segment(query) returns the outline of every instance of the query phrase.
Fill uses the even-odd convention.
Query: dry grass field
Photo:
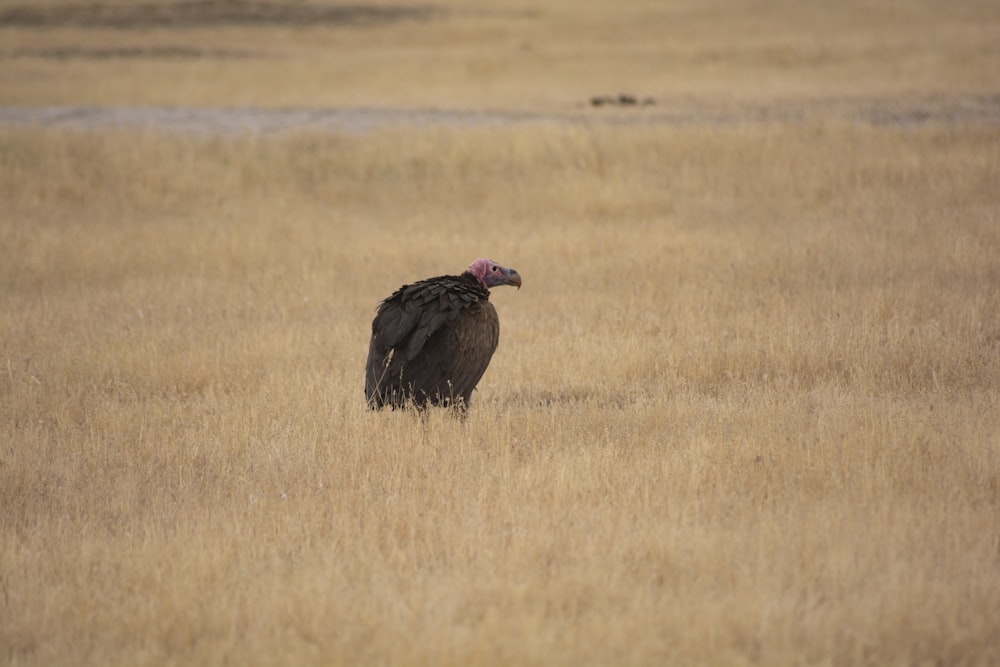
[[[1000,132],[995,124],[874,125],[821,116],[794,122],[382,128],[371,132],[222,136],[0,128],[0,665],[987,665],[1000,663]],[[0,2],[0,102],[7,104],[429,104],[559,109],[595,93],[625,89],[677,100],[688,92],[710,106],[766,101],[769,97],[995,95],[997,11],[988,3],[908,3],[813,10],[748,3],[712,32],[711,4],[629,2],[613,15],[599,5],[502,5],[386,22],[310,27],[271,23],[203,26],[13,25]],[[501,345],[465,418],[364,410],[363,367],[376,303],[405,281],[457,270],[484,254],[521,271],[524,289],[495,289]],[[324,38],[359,47],[341,67],[386,67],[371,78],[342,69]],[[31,4],[126,16],[130,2]],[[88,49],[159,45],[151,56],[95,57]],[[675,69],[640,65],[666,48],[678,58]],[[294,67],[226,49],[276,50]],[[593,60],[568,46],[593,32]]]
[[[5,104],[240,106],[415,106],[422,107],[567,109],[601,93],[633,92],[662,99],[757,100],[798,97],[996,94],[1000,59],[1000,13],[994,0],[875,2],[864,0],[824,3],[793,0],[551,0],[539,3],[522,0],[358,0],[340,12],[327,0],[212,0],[0,0],[0,100]]]

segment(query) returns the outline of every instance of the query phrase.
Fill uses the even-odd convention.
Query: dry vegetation
[[[0,129],[0,663],[15,665],[293,664],[560,665],[604,664],[835,665],[998,664],[1000,658],[1000,136],[995,125],[874,127],[819,118],[795,124],[399,128],[355,135],[317,134],[220,138],[144,133]],[[893,17],[876,4],[839,12],[823,39],[794,41],[807,16],[749,12],[730,17],[732,34],[800,56],[808,44],[858,44],[857,61],[795,59],[785,77],[773,60],[745,61],[725,30],[710,40],[700,5],[638,3],[600,25],[639,30],[637,40],[593,38],[644,93],[677,92],[693,81],[637,66],[653,42],[634,17],[668,6],[679,59],[717,48],[692,91],[721,90],[749,72],[766,83],[755,93],[743,81],[728,93],[730,102],[773,93],[848,93],[847,75],[868,65],[855,90],[941,95],[997,92],[980,86],[997,55],[975,37],[995,30],[988,4],[905,3],[897,32],[877,32]],[[462,268],[482,254],[518,268],[526,286],[494,293],[502,324],[501,346],[464,422],[441,412],[368,414],[363,407],[363,365],[375,303],[405,281]],[[167,95],[151,74],[169,72],[178,104],[271,103],[420,102],[425,95],[390,51],[385,76],[366,82],[323,67],[336,57],[319,50],[317,64],[266,93],[278,70],[264,61],[10,58],[0,66],[0,100],[8,103],[162,103]],[[597,4],[563,24],[556,4],[546,13],[515,8],[439,18],[453,68],[426,66],[433,89],[456,101],[471,79],[446,80],[485,63],[484,47],[519,43],[510,26],[530,26],[532,53],[549,55],[562,90],[543,104],[619,87],[596,61],[563,59],[571,30],[600,23]],[[327,36],[375,44],[351,57],[375,62],[381,39],[429,56],[433,33],[406,32],[401,22],[369,27],[146,29],[141,38],[223,48],[245,30],[253,47],[304,54]],[[141,34],[101,27],[0,28],[4,48],[65,42],[85,49],[107,36],[125,42]],[[508,57],[477,88],[499,105],[538,89],[543,61]],[[936,17],[944,32],[921,45],[925,80],[893,79],[915,63],[918,27]],[[899,60],[866,62],[864,45],[898,46]],[[342,88],[312,86],[325,75],[346,78]]]
[[[336,12],[323,0],[274,0],[193,2],[183,0],[0,0],[0,102],[21,105],[341,106],[348,105],[568,109],[596,94],[629,91],[667,101],[674,98],[768,100],[776,98],[996,93],[996,72],[1000,71],[1000,15],[995,0],[872,2],[864,0],[824,3],[789,0],[649,0],[571,0],[470,2],[466,0],[360,0],[346,5],[382,7],[382,14]]]
[[[815,125],[795,128],[653,130],[528,128],[224,141],[129,135],[10,134],[3,136],[2,407],[3,659],[19,664],[88,663],[487,663],[972,664],[1000,660],[1000,493],[1000,218],[1000,140],[992,129],[899,131]],[[363,411],[362,368],[373,305],[402,281],[452,269],[485,252],[518,266],[526,289],[496,292],[504,337],[469,420]]]

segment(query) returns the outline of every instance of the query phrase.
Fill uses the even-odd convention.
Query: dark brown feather
[[[470,404],[472,393],[485,371],[499,342],[499,323],[496,311],[489,301],[489,291],[467,272],[459,276],[441,276],[403,286],[380,304],[374,320],[366,369],[366,398],[370,408],[401,407],[411,402],[421,407],[427,404],[466,407]]]

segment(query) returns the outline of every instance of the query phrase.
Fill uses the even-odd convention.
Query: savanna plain
[[[213,135],[129,129],[0,128],[0,663],[12,665],[389,665],[986,665],[1000,663],[1000,134],[995,122],[874,123],[811,112],[792,122],[644,122],[651,109],[577,110],[574,119],[455,127],[404,124],[367,131]],[[867,3],[654,3],[443,6],[395,20],[311,26],[268,21],[135,26],[130,3],[0,4],[4,105],[220,103],[297,105],[461,103],[471,89],[492,108],[564,110],[616,85],[697,110],[781,101],[817,111],[817,99],[958,100],[996,98],[998,14],[989,3],[908,3],[887,11]],[[501,344],[464,420],[442,410],[369,412],[363,401],[363,368],[375,305],[404,282],[460,270],[480,255],[519,269],[525,286],[492,292],[501,322]],[[184,13],[212,3],[162,3]],[[105,16],[64,25],[58,16]]]

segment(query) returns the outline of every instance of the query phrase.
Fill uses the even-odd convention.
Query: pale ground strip
[[[425,108],[240,108],[96,107],[0,107],[0,125],[94,130],[134,128],[218,135],[324,131],[366,132],[383,127],[406,125],[475,126],[544,123],[592,125],[735,125],[769,123],[793,123],[829,119],[877,126],[886,125],[898,126],[988,124],[1000,124],[1000,95],[935,97],[922,99],[902,98],[825,99],[806,102],[787,100],[768,103],[723,106],[677,101],[661,101],[642,109],[585,109],[591,104],[585,101],[575,105],[580,108],[560,112],[498,111]]]

